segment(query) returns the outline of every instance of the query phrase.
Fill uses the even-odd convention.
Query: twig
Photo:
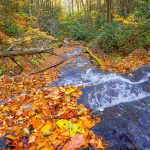
[[[4,51],[9,51],[19,42],[13,42],[15,43],[11,44],[11,46]]]
[[[63,59],[48,67],[44,69],[34,72],[29,75],[31,75],[44,72],[45,71],[49,69],[57,66],[68,60],[70,58],[63,58]]]
[[[23,70],[23,67],[16,61],[14,57],[10,57],[15,64],[17,64],[17,65],[20,69],[21,73],[20,71],[20,75]]]
[[[24,58],[30,65],[30,67],[31,65],[33,69],[37,71],[39,70],[32,64],[30,60],[28,60],[28,59],[25,54]]]

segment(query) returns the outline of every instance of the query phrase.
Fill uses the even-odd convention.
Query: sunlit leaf
[[[5,136],[5,137],[12,140],[16,140],[17,138],[15,136],[11,135],[9,135]]]
[[[30,143],[34,143],[36,139],[36,137],[32,135],[30,136],[29,137],[28,141],[29,145]]]
[[[46,132],[50,131],[51,127],[52,127],[51,123],[45,125],[41,128],[41,132],[45,133]]]
[[[27,128],[23,128],[23,132],[26,134],[30,134],[30,132]]]

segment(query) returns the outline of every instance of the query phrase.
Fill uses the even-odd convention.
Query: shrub
[[[58,38],[62,39],[67,37],[72,39],[75,40],[81,40],[88,41],[93,38],[96,32],[96,29],[92,26],[86,25],[88,24],[83,23],[78,20],[75,20],[71,19],[73,20],[64,21],[61,23],[59,25],[55,33],[55,34]]]
[[[15,36],[19,35],[22,30],[19,25],[16,24],[15,21],[12,21],[6,20],[2,22],[2,27],[5,32],[11,36]]]
[[[115,39],[115,34],[117,34],[118,30],[117,32],[118,28],[118,25],[114,25],[104,24],[99,31],[98,35],[96,36],[95,37],[89,44],[90,47],[98,47],[103,49],[108,52],[112,52],[111,51],[113,47],[113,46],[117,46],[117,43]]]
[[[147,46],[148,45],[150,45],[150,25],[147,23],[136,25],[126,25],[119,23],[115,23],[110,25],[106,24],[102,26],[99,33],[89,44],[90,47],[97,47],[101,48],[105,50],[105,52],[112,52],[114,48],[116,48],[126,54],[130,53],[131,52],[135,49]]]
[[[4,70],[1,66],[0,68],[0,74],[1,76],[4,72]]]
[[[39,46],[45,46],[51,44],[51,42],[56,40],[55,38],[49,35],[45,32],[41,31],[39,28],[35,28],[35,29],[30,27],[30,28],[27,29],[27,30],[22,37],[15,39],[17,38],[12,38],[12,37],[8,39],[7,43],[10,44],[11,44],[17,41],[17,45],[25,46],[28,47],[41,45]]]

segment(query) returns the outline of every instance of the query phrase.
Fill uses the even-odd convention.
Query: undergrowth
[[[22,32],[22,28],[14,21],[6,19],[6,20],[1,21],[0,25],[2,26],[3,31],[7,33],[9,36],[14,36],[12,37],[17,36]]]
[[[115,49],[117,49],[119,51],[127,54],[133,51],[134,49],[146,47],[146,46],[150,45],[150,24],[147,23],[138,25],[125,25],[121,23],[116,23],[112,24],[104,24],[99,31],[99,32],[92,41],[89,42],[89,47],[95,47],[100,48],[105,50],[105,52],[111,52]]]

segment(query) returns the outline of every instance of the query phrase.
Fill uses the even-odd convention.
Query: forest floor
[[[113,56],[108,54],[103,54],[106,55],[106,61],[104,61],[104,65],[102,66],[102,70],[107,71],[122,73],[130,73],[139,68],[143,66],[150,65],[150,55],[149,55],[147,50],[143,49],[139,49],[135,50],[130,54],[127,56],[121,56],[117,55]]]

